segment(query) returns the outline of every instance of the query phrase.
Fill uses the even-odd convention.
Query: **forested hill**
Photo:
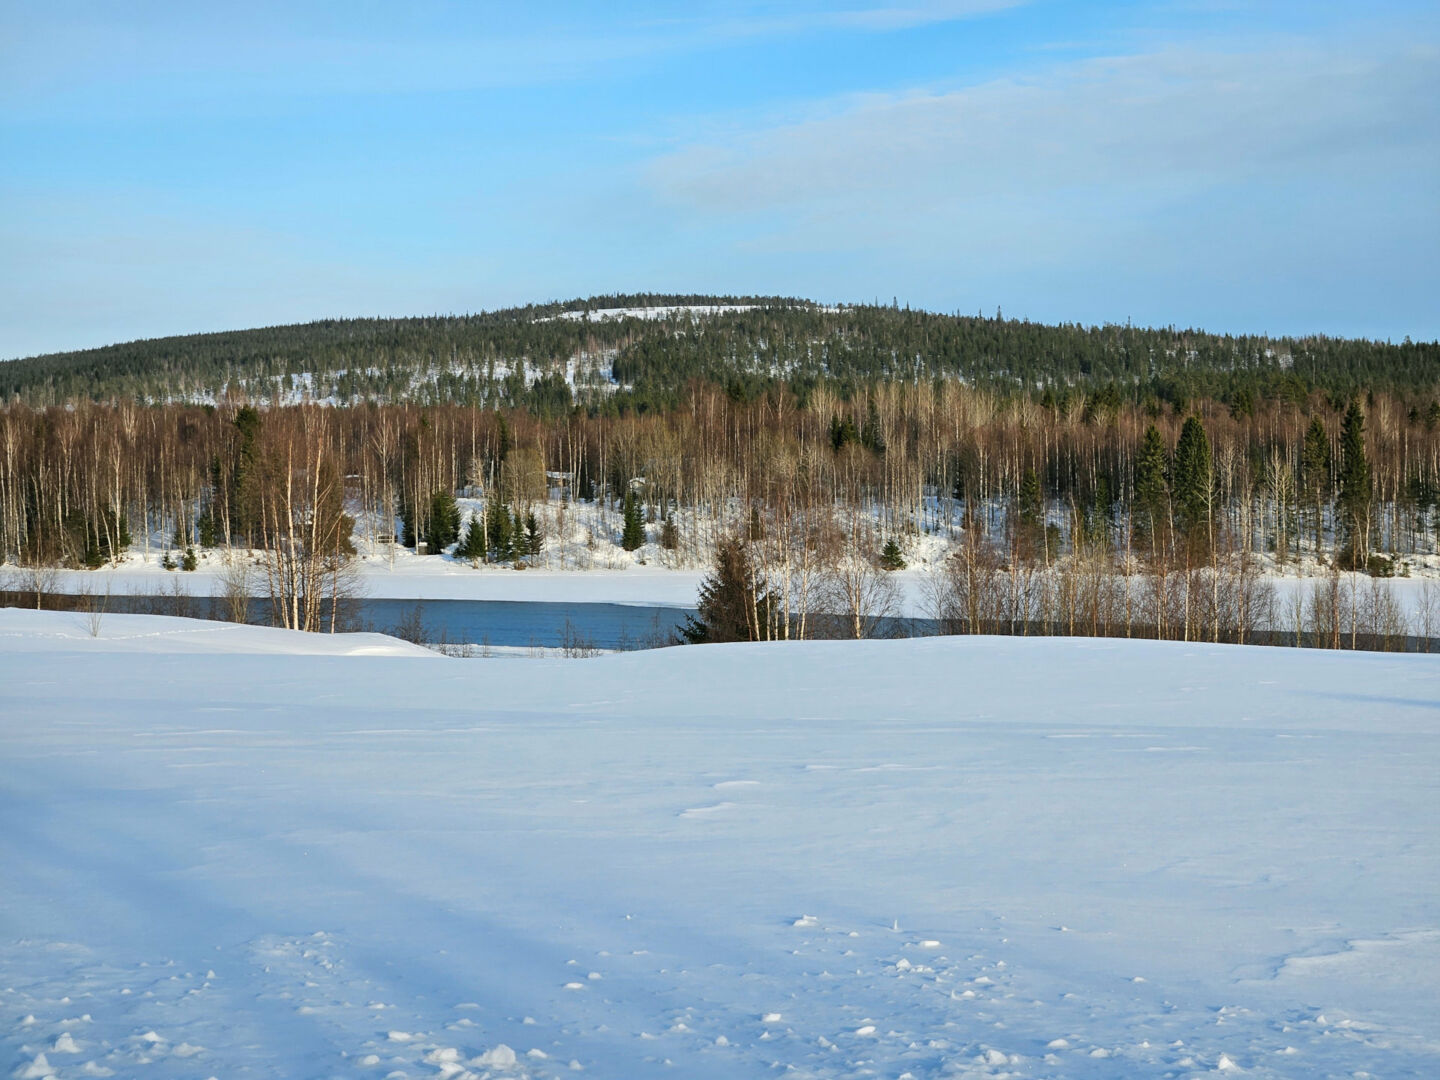
[[[999,317],[944,315],[893,306],[822,307],[809,301],[772,297],[616,295],[460,316],[344,320],[155,339],[0,363],[0,390],[7,399],[47,406],[77,399],[209,402],[231,397],[280,402],[314,399],[339,403],[406,400],[519,406],[550,415],[582,403],[593,409],[665,409],[697,378],[722,384],[735,396],[752,396],[782,382],[801,394],[824,382],[845,393],[876,380],[952,378],[1010,393],[1059,397],[1076,390],[1121,400],[1219,398],[1241,408],[1260,399],[1323,390],[1339,397],[1361,389],[1392,391],[1413,400],[1430,400],[1440,389],[1440,343],[1394,344],[1323,337],[1287,338],[1218,335],[1192,330],[1050,325]]]

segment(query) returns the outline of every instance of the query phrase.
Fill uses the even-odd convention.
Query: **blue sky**
[[[459,312],[614,291],[774,293],[1069,321],[1192,325],[1220,331],[1440,338],[1440,11],[1433,2],[874,0],[833,3],[56,3],[0,3],[0,358],[168,334],[357,315]]]

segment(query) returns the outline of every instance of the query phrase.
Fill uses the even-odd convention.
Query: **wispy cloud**
[[[440,92],[578,81],[644,58],[824,31],[889,32],[983,16],[1028,4],[1030,0],[913,0],[907,3],[848,6],[760,4],[660,19],[620,10],[595,13],[527,10],[502,18],[484,6],[448,10],[437,22],[437,4],[419,4],[377,13],[338,8],[330,18],[297,19],[287,7],[199,8],[148,19],[136,11],[37,8],[0,13],[0,105],[22,114],[76,102],[94,109],[94,88],[112,86],[120,107],[131,108],[137,100],[166,110],[213,109],[217,99],[253,94],[252,105],[289,94],[366,94]]]
[[[886,296],[896,285],[943,304],[981,298],[1050,318],[1143,318],[1257,329],[1379,331],[1399,325],[1420,337],[1436,332],[1421,296],[1440,285],[1434,251],[1440,240],[1440,112],[1440,49],[1391,41],[1378,46],[1345,48],[1289,43],[1232,52],[1177,49],[1059,64],[1037,72],[957,89],[849,96],[816,105],[807,117],[722,138],[708,138],[651,160],[647,179],[667,215],[722,230],[741,265],[814,265],[817,252]]]
[[[679,203],[727,213],[812,205],[818,200],[853,198],[858,207],[875,207],[874,199],[918,198],[925,202],[963,203],[996,196],[1013,198],[1090,185],[1191,184],[1316,169],[1358,171],[1370,167],[1366,154],[1398,151],[1435,164],[1440,147],[1440,51],[1418,46],[1365,54],[1300,47],[1230,54],[1177,50],[1064,64],[1028,78],[1010,78],[953,91],[852,96],[830,104],[822,117],[746,133],[730,140],[689,146],[655,160],[650,175],[659,192]]]
[[[754,12],[745,17],[690,23],[708,35],[751,36],[777,36],[828,28],[840,28],[882,32],[908,29],[974,18],[1026,5],[1031,0],[934,0],[928,3],[839,7],[832,5],[797,11],[791,6],[784,12]]]

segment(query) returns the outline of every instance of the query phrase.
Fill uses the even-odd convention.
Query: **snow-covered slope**
[[[275,628],[247,626],[208,620],[142,615],[34,612],[0,607],[0,652],[10,658],[26,653],[52,654],[80,647],[86,655],[115,652],[154,654],[195,653],[216,655],[355,656],[390,656],[435,657],[431,650],[380,634],[302,634]]]
[[[95,640],[75,615],[3,611],[0,624],[0,1067],[19,1076],[295,1077],[586,1076],[625,1078],[1040,1076],[1433,1076],[1440,1073],[1440,659],[1111,641],[984,638],[688,648],[574,661],[456,661],[409,655],[344,655],[356,646],[240,627],[186,641],[175,621],[107,618]]]

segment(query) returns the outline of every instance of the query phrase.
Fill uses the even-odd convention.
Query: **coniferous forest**
[[[1358,605],[1343,616],[1338,593],[1289,620],[1265,591],[1264,571],[1287,563],[1392,576],[1440,542],[1440,350],[1433,344],[1221,337],[1188,331],[1069,327],[875,307],[831,309],[773,298],[620,296],[459,318],[343,321],[142,342],[0,365],[8,403],[0,413],[0,545],[14,566],[98,566],[123,555],[134,537],[163,535],[178,555],[227,547],[269,553],[265,574],[286,626],[316,627],[342,590],[343,569],[365,530],[477,560],[521,561],[544,550],[543,508],[561,499],[614,507],[626,551],[654,541],[695,565],[712,561],[742,583],[743,602],[720,596],[729,627],[710,626],[709,638],[872,634],[886,608],[886,580],[919,537],[942,538],[951,553],[933,582],[933,610],[949,629],[1151,634],[1236,641],[1260,627],[1290,625],[1337,645],[1344,628],[1357,633]],[[577,311],[687,304],[719,309],[641,317],[575,317]],[[484,523],[463,528],[453,497],[463,491],[486,500]]]
[[[1000,317],[944,315],[890,306],[827,307],[779,297],[642,295],[605,296],[466,316],[343,320],[139,341],[0,364],[0,395],[36,406],[121,398],[145,403],[321,400],[339,404],[407,402],[511,407],[553,416],[579,404],[591,412],[662,411],[677,408],[695,378],[722,386],[733,398],[751,398],[783,386],[802,402],[823,385],[848,398],[874,382],[952,379],[997,393],[1065,402],[1079,391],[1101,406],[1179,404],[1205,396],[1244,413],[1266,398],[1302,399],[1313,390],[1343,397],[1362,391],[1384,391],[1431,400],[1440,381],[1440,343],[1395,344],[1324,337],[1282,338],[1221,336],[1193,330],[1048,325]]]

